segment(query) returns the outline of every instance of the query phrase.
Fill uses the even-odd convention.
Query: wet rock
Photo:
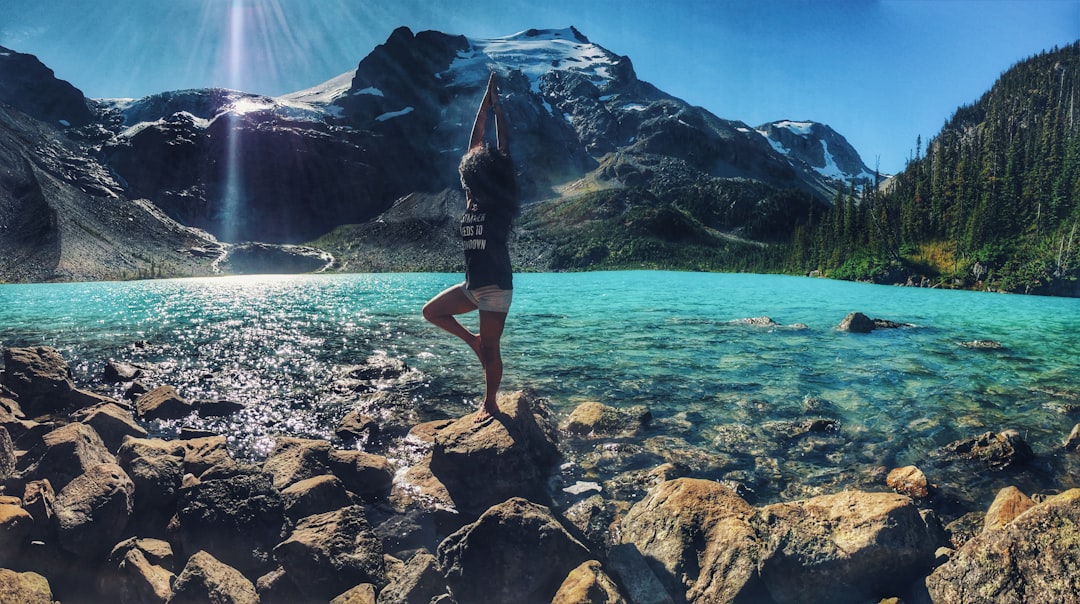
[[[1005,348],[1000,342],[992,340],[973,340],[959,343],[961,347],[979,350],[1001,350]]]
[[[547,503],[549,496],[546,489],[547,480],[559,457],[554,440],[555,431],[550,413],[542,403],[521,392],[503,394],[498,400],[499,412],[493,419],[481,424],[475,423],[473,413],[450,424],[436,433],[429,463],[432,474],[443,484],[459,510],[476,513],[511,497],[521,497]]]
[[[282,488],[301,480],[332,473],[328,463],[331,446],[329,441],[288,437],[279,437],[263,465],[263,470],[272,476],[275,487]]]
[[[884,493],[844,492],[796,502],[772,504],[761,509],[760,524],[767,537],[761,554],[759,574],[769,593],[778,604],[821,601],[841,603],[873,601],[901,591],[911,582],[929,570],[934,560],[934,552],[945,539],[935,521],[927,521],[909,497]]]
[[[852,312],[845,317],[837,327],[838,331],[845,331],[855,333],[869,333],[876,328],[874,321],[861,312]]]
[[[756,572],[761,548],[753,522],[756,510],[726,487],[716,482],[690,478],[681,478],[660,484],[630,509],[621,523],[622,543],[636,546],[667,591],[691,601],[724,603],[761,594]]]
[[[172,386],[160,386],[138,397],[135,401],[135,407],[137,416],[142,419],[147,420],[164,419],[162,420],[178,419],[189,416],[195,409],[194,405],[180,396]]]
[[[600,562],[595,560],[591,560],[583,563],[570,572],[551,601],[551,604],[627,604],[627,600],[621,595],[617,586],[604,570]]]
[[[112,550],[98,580],[98,588],[100,593],[117,602],[166,603],[172,593],[172,585],[175,578],[172,547],[166,542],[161,540],[130,538],[116,545]]]
[[[1017,517],[1035,505],[1034,501],[1014,486],[1000,489],[985,516],[984,531],[1000,529]]]
[[[92,427],[81,423],[71,423],[51,431],[44,435],[36,450],[28,453],[27,457],[36,459],[29,468],[24,471],[24,475],[49,480],[54,489],[63,489],[71,480],[98,465],[115,463],[115,459],[97,433]]]
[[[133,510],[134,484],[121,467],[112,463],[97,465],[71,481],[57,494],[54,506],[58,525],[59,545],[66,551],[86,560],[98,560],[109,552],[122,535]]]
[[[1016,430],[1007,430],[1000,433],[987,432],[977,437],[956,441],[942,448],[940,453],[944,459],[949,460],[955,459],[976,461],[984,463],[992,470],[1002,470],[1026,463],[1034,457],[1034,453]]]
[[[1080,490],[1073,489],[1039,503],[997,530],[984,531],[969,540],[927,578],[926,587],[935,604],[954,604],[974,602],[1023,602],[1027,604],[1046,604],[1076,601],[1076,594],[1080,593],[1080,575],[1076,571],[1080,563]]]
[[[378,604],[400,604],[429,603],[439,596],[447,593],[446,583],[438,569],[438,562],[434,555],[426,553],[417,553],[397,570],[391,573],[390,583],[378,594]]]
[[[263,573],[271,569],[270,550],[280,541],[285,524],[284,505],[280,492],[274,487],[268,474],[248,469],[233,476],[194,482],[180,489],[176,515],[178,535],[184,552],[206,551],[221,561],[245,573]]]
[[[337,477],[330,475],[323,475],[297,482],[284,489],[281,493],[287,516],[294,520],[308,516],[336,510],[351,505],[355,503],[349,493]]]
[[[360,506],[351,506],[331,512],[309,516],[299,521],[289,537],[274,548],[273,553],[275,558],[305,597],[326,601],[359,584],[371,583],[382,589],[387,583],[386,571],[381,547]]]
[[[371,392],[384,389],[385,386],[393,385],[404,377],[411,370],[404,361],[383,355],[372,355],[366,359],[363,364],[344,369],[340,378],[335,381],[335,385],[340,389],[344,389],[354,392]]]
[[[143,376],[143,370],[136,366],[129,364],[112,360],[108,360],[106,364],[103,373],[104,379],[108,382],[114,383],[131,382]]]
[[[416,425],[421,423],[421,418],[411,398],[402,393],[391,390],[381,390],[360,395],[355,404],[354,409],[346,416],[355,418],[366,417],[372,418],[377,425],[377,430],[368,430],[365,423],[364,428],[357,425],[350,428],[354,431],[358,430],[362,433],[367,432],[370,437],[378,437],[379,441],[388,438],[404,436]],[[341,438],[347,437],[342,433]],[[359,424],[359,419],[354,423]]]
[[[574,435],[595,437],[600,436],[631,436],[647,425],[651,420],[651,413],[643,404],[624,409],[608,406],[598,402],[586,402],[577,406],[563,423],[561,429]]]
[[[203,604],[207,602],[227,602],[231,604],[258,604],[259,600],[255,587],[240,571],[227,565],[205,551],[198,551],[188,559],[187,563],[175,583],[169,604]]]
[[[547,507],[519,498],[512,498],[487,510],[475,521],[447,537],[438,547],[439,563],[455,598],[460,602],[550,602],[570,571],[592,557],[585,546],[571,535]]]
[[[17,396],[23,412],[32,417],[58,411],[66,404],[67,398],[75,389],[71,371],[67,363],[55,348],[47,347],[33,348],[6,348],[3,353],[5,368],[3,375],[3,384]]]
[[[246,408],[244,404],[237,402],[226,400],[209,400],[207,401],[198,401],[194,404],[196,411],[199,416],[204,418],[213,417],[227,417],[236,414]]]
[[[335,429],[335,436],[342,439],[351,439],[363,441],[372,440],[377,437],[379,430],[378,422],[372,417],[357,410],[353,410],[346,414]]]
[[[25,542],[34,528],[34,517],[20,505],[13,503],[0,503],[0,565],[8,565],[17,560]]]
[[[0,567],[0,592],[7,601],[23,604],[54,604],[52,591],[48,581],[45,577],[35,572],[17,572]]]
[[[135,422],[128,410],[115,403],[110,403],[82,409],[72,414],[71,419],[90,425],[99,435],[109,451],[116,452],[124,441],[125,437],[144,438],[148,435],[147,431]]]
[[[777,327],[781,325],[768,316],[756,317],[746,318],[736,321],[737,323],[757,327]]]
[[[903,323],[877,318],[872,319],[860,312],[852,312],[847,315],[836,328],[840,331],[844,331],[854,333],[869,333],[876,329],[894,329],[904,327],[910,327],[911,324]]]
[[[916,499],[926,499],[930,494],[930,486],[924,473],[915,466],[907,466],[899,468],[893,469],[886,478],[886,485],[899,493],[904,494]]]

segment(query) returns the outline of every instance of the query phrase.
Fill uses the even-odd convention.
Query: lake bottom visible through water
[[[649,471],[670,462],[680,474],[728,482],[754,505],[852,489],[884,490],[884,471],[917,464],[958,509],[985,509],[999,488],[1013,484],[1031,494],[1078,487],[1078,453],[1063,452],[1061,443],[1080,419],[1080,300],[880,286],[785,276],[633,271],[627,272],[516,275],[514,303],[503,340],[504,390],[529,389],[563,419],[579,404],[592,401],[620,409],[647,409],[652,419],[642,428],[599,437],[560,435],[565,461],[552,487],[565,504],[600,490],[607,498],[640,499]],[[472,411],[483,392],[482,374],[471,349],[426,323],[419,314],[424,301],[461,278],[445,273],[242,277],[114,283],[0,285],[0,346],[56,346],[72,366],[78,386],[121,394],[120,387],[103,383],[101,372],[108,359],[147,367],[151,385],[169,384],[190,400],[232,400],[246,407],[229,418],[193,418],[148,427],[166,435],[182,425],[226,433],[236,455],[257,459],[266,455],[278,434],[331,439],[337,422],[365,395],[339,387],[350,368],[370,362],[402,361],[410,368],[403,377],[378,385],[408,398],[419,420],[458,416]],[[1015,429],[1036,453],[1034,459],[1018,468],[995,472],[975,463],[944,460],[939,451],[955,441]],[[900,323],[904,326],[856,335],[835,328],[851,311]],[[388,456],[403,462],[409,454],[392,444]],[[971,347],[974,341],[998,341],[1000,348]],[[475,328],[474,315],[462,321]]]

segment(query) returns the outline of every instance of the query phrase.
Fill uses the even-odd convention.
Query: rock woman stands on
[[[458,167],[466,199],[466,208],[460,223],[466,269],[465,282],[448,288],[430,300],[423,308],[423,315],[428,321],[461,339],[473,349],[481,362],[485,379],[485,397],[475,417],[476,422],[487,421],[497,412],[496,398],[503,372],[500,343],[512,297],[512,271],[507,242],[513,220],[519,210],[514,165],[509,155],[508,134],[496,84],[496,75],[492,72],[473,125],[468,149]],[[458,321],[456,315],[479,310],[479,334],[473,334]],[[497,146],[485,145],[484,136],[489,114],[494,116]]]

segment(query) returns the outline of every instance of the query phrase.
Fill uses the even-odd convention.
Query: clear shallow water
[[[877,468],[916,463],[955,500],[984,508],[1000,485],[1015,484],[1034,492],[1078,486],[1077,455],[1057,452],[1080,415],[1080,300],[891,287],[782,276],[660,272],[517,274],[515,300],[504,339],[505,389],[531,388],[563,416],[588,399],[615,406],[647,405],[654,418],[650,428],[633,438],[597,441],[563,439],[569,460],[562,481],[604,481],[608,491],[633,490],[634,475],[666,461],[683,463],[694,475],[739,482],[758,503],[884,483]],[[174,385],[187,399],[228,399],[248,404],[248,410],[230,419],[201,420],[202,426],[226,432],[239,454],[265,455],[277,433],[327,438],[353,401],[330,387],[342,370],[378,354],[405,361],[413,370],[403,388],[428,417],[468,413],[482,394],[482,377],[471,350],[423,321],[419,309],[429,297],[458,280],[457,274],[378,274],[372,275],[246,277],[135,282],[0,286],[0,346],[54,345],[70,360],[79,386],[105,388],[99,377],[107,359],[152,365],[156,374],[148,382]],[[1003,474],[936,462],[933,451],[955,440],[1009,428],[1018,429],[1039,456],[1027,471]],[[851,310],[915,326],[866,334],[839,333],[834,328]],[[839,431],[794,437],[790,424],[811,417],[838,421]],[[999,340],[1004,350],[975,350],[959,345],[972,340]],[[769,316],[781,327],[756,327],[738,320]]]

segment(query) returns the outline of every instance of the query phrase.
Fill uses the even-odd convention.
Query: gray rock
[[[990,469],[1001,470],[1024,464],[1034,458],[1033,451],[1016,430],[1006,430],[999,433],[988,432],[973,438],[958,440],[942,448],[939,453],[945,460],[967,460],[985,463]]]

